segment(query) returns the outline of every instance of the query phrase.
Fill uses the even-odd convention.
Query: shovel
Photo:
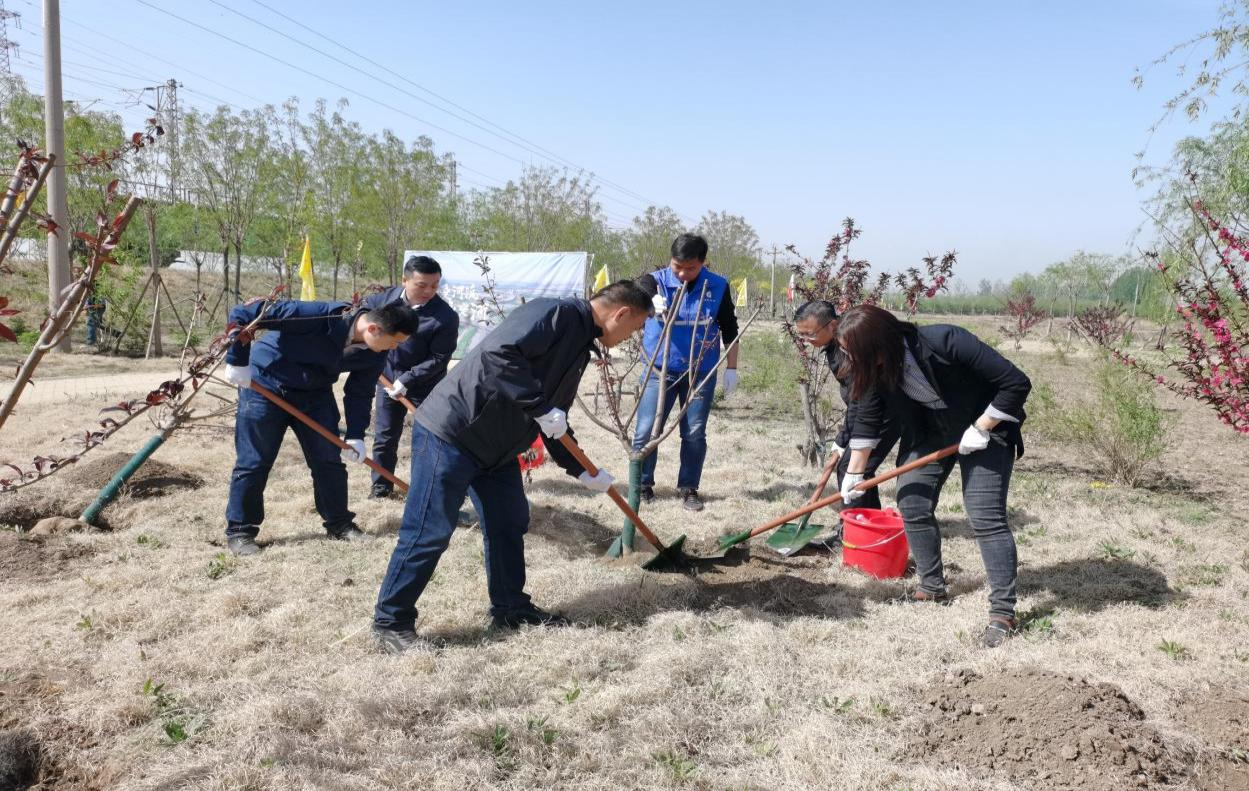
[[[802,549],[823,530],[823,525],[808,525],[811,514],[804,514],[799,523],[786,522],[767,540],[766,545],[785,557]],[[825,469],[815,491],[809,499],[808,504],[819,500],[837,465],[831,463]]]
[[[609,487],[608,493],[615,503],[648,542],[658,551],[657,555],[643,564],[642,569],[653,570],[679,568],[689,565],[689,558],[681,551],[686,538],[685,534],[680,536],[666,547],[646,525],[615,487]],[[592,476],[598,474],[598,469],[569,435],[565,434],[560,437],[561,443],[586,470]]]
[[[335,434],[314,421],[287,401],[266,388],[253,381],[250,385],[251,389],[257,392],[341,449],[350,449],[350,446]],[[372,459],[366,457],[363,462],[377,473],[405,492],[409,489],[408,484],[394,475]]]
[[[722,557],[735,546],[797,518],[841,501],[842,497],[841,492],[829,497],[811,502],[799,509],[750,530],[721,537],[716,551],[702,556],[700,559],[713,559]],[[957,453],[958,445],[954,444],[858,484],[855,488],[860,491],[865,491],[908,472]]]

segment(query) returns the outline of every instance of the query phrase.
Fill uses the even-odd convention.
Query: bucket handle
[[[869,549],[877,547],[892,541],[905,534],[904,528],[899,528],[896,533],[888,537],[866,545],[857,545],[842,541],[843,548],[856,550]]]

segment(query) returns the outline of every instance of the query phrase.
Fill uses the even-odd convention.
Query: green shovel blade
[[[806,546],[824,531],[824,526],[818,524],[789,522],[776,529],[766,542],[767,546],[783,556],[787,556],[800,550]]]

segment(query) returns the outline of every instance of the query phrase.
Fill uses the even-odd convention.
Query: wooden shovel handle
[[[959,445],[955,444],[922,457],[876,477],[863,481],[854,488],[860,491],[865,491],[908,472],[957,453]],[[810,502],[803,507],[751,530],[749,537],[754,537],[784,524],[789,521],[828,506],[841,500],[842,496],[840,492],[829,497]]]
[[[664,552],[667,548],[646,525],[624,498],[614,487],[609,487],[608,493],[619,508],[634,525],[647,541],[660,552]],[[586,470],[592,476],[597,475],[599,470],[569,435],[566,433],[559,438],[561,443]]]
[[[827,484],[836,468],[837,464],[830,464],[826,466],[815,490],[809,499],[808,504],[815,502],[820,498]],[[799,530],[805,529],[812,513],[809,512],[803,516],[799,526]]]
[[[257,392],[288,413],[315,431],[336,446],[342,449],[350,449],[350,446],[336,435],[311,419],[307,415],[273,392],[253,381],[249,384],[251,389]],[[366,457],[363,462],[380,475],[385,478],[405,492],[409,489],[408,484],[383,467],[372,459]]]
[[[414,404],[405,396],[399,396],[396,400],[406,408],[409,413],[415,414],[416,408]],[[387,389],[391,389],[393,387],[393,383],[383,374],[379,378],[380,383]]]

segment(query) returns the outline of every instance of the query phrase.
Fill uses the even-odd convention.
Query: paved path
[[[143,396],[162,382],[177,377],[178,372],[175,366],[167,372],[122,373],[51,379],[40,379],[36,370],[34,385],[27,385],[19,401],[19,408],[42,403],[60,403],[75,399],[98,400],[110,395],[122,398],[135,398]],[[6,398],[12,387],[12,382],[0,383],[0,398]]]

